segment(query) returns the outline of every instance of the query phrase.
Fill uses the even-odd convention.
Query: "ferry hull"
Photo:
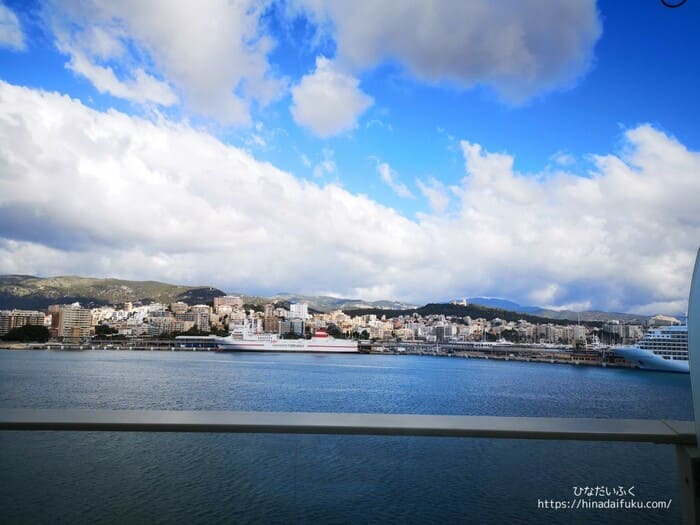
[[[314,337],[310,339],[282,339],[269,335],[267,336],[236,338],[232,336],[225,337],[207,336],[203,337],[191,336],[180,336],[175,339],[181,348],[207,348],[222,352],[235,352],[239,351],[252,352],[293,352],[316,353],[360,353],[357,341],[322,337]]]
[[[689,362],[686,360],[668,360],[650,351],[635,347],[618,347],[613,349],[614,353],[624,358],[631,363],[634,367],[644,370],[683,373],[689,373]]]
[[[272,347],[268,348],[255,348],[244,345],[222,345],[217,348],[217,351],[222,352],[286,352],[309,353],[336,353],[340,354],[345,353],[359,353],[359,349],[355,348],[306,348]]]
[[[315,353],[360,353],[357,344],[348,343],[344,344],[326,344],[305,340],[282,340],[258,342],[248,341],[221,341],[218,345],[218,351],[225,352],[245,351],[248,352],[292,352]]]

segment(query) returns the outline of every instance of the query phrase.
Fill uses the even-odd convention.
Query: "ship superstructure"
[[[207,341],[210,347],[223,352],[234,351],[292,352],[353,353],[359,352],[357,340],[335,339],[322,330],[317,330],[311,338],[287,339],[273,333],[254,333],[246,327],[235,330],[227,337],[221,337],[211,336],[206,338],[196,337],[177,337],[178,342],[184,346]]]
[[[618,355],[622,356],[634,366],[641,369],[650,370],[678,372],[689,373],[688,350],[688,328],[686,324],[679,326],[667,326],[653,329],[647,332],[642,340],[635,346],[629,346],[613,347],[613,351]]]

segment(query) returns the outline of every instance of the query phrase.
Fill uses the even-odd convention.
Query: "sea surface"
[[[680,505],[674,447],[663,445],[596,442],[405,437],[0,431],[0,520],[4,523],[627,523],[680,523]],[[353,412],[518,416],[693,419],[689,376],[683,375],[564,365],[413,356],[97,351],[69,352],[0,350],[0,407]],[[635,500],[672,500],[671,510],[538,510],[537,500],[573,500],[575,487],[634,487]]]

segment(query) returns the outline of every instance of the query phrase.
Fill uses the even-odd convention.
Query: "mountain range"
[[[211,286],[190,286],[176,285],[154,281],[134,281],[115,279],[103,279],[73,276],[61,276],[45,278],[27,275],[0,275],[0,309],[24,308],[42,310],[53,304],[78,302],[89,307],[130,302],[158,302],[166,304],[177,301],[182,301],[190,305],[211,302],[214,297],[226,295],[224,291]],[[292,301],[308,303],[311,310],[322,312],[340,309],[347,310],[409,310],[419,306],[391,300],[367,301],[360,299],[340,298],[328,296],[313,296],[288,293],[280,293],[267,297],[231,292],[232,295],[240,295],[246,304],[260,305],[271,302],[288,303]],[[521,305],[506,299],[475,297],[467,299],[468,304],[549,318],[588,321],[603,321],[614,319],[629,321],[645,321],[649,316],[594,311],[576,312],[567,310],[561,311]]]
[[[650,316],[630,313],[608,312],[594,310],[580,311],[547,309],[535,306],[523,306],[517,303],[505,299],[495,298],[476,297],[467,299],[468,304],[475,304],[488,307],[529,314],[554,319],[563,319],[589,321],[605,321],[614,319],[624,321],[642,321],[647,320]]]

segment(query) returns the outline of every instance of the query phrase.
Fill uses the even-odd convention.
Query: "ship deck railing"
[[[681,494],[683,523],[696,523],[700,506],[700,460],[693,421],[672,420],[520,417],[394,414],[333,413],[197,411],[47,409],[1,408],[0,413],[0,430],[13,431],[73,431],[249,433],[278,434],[419,436],[442,437],[557,440],[635,442],[675,445]]]

